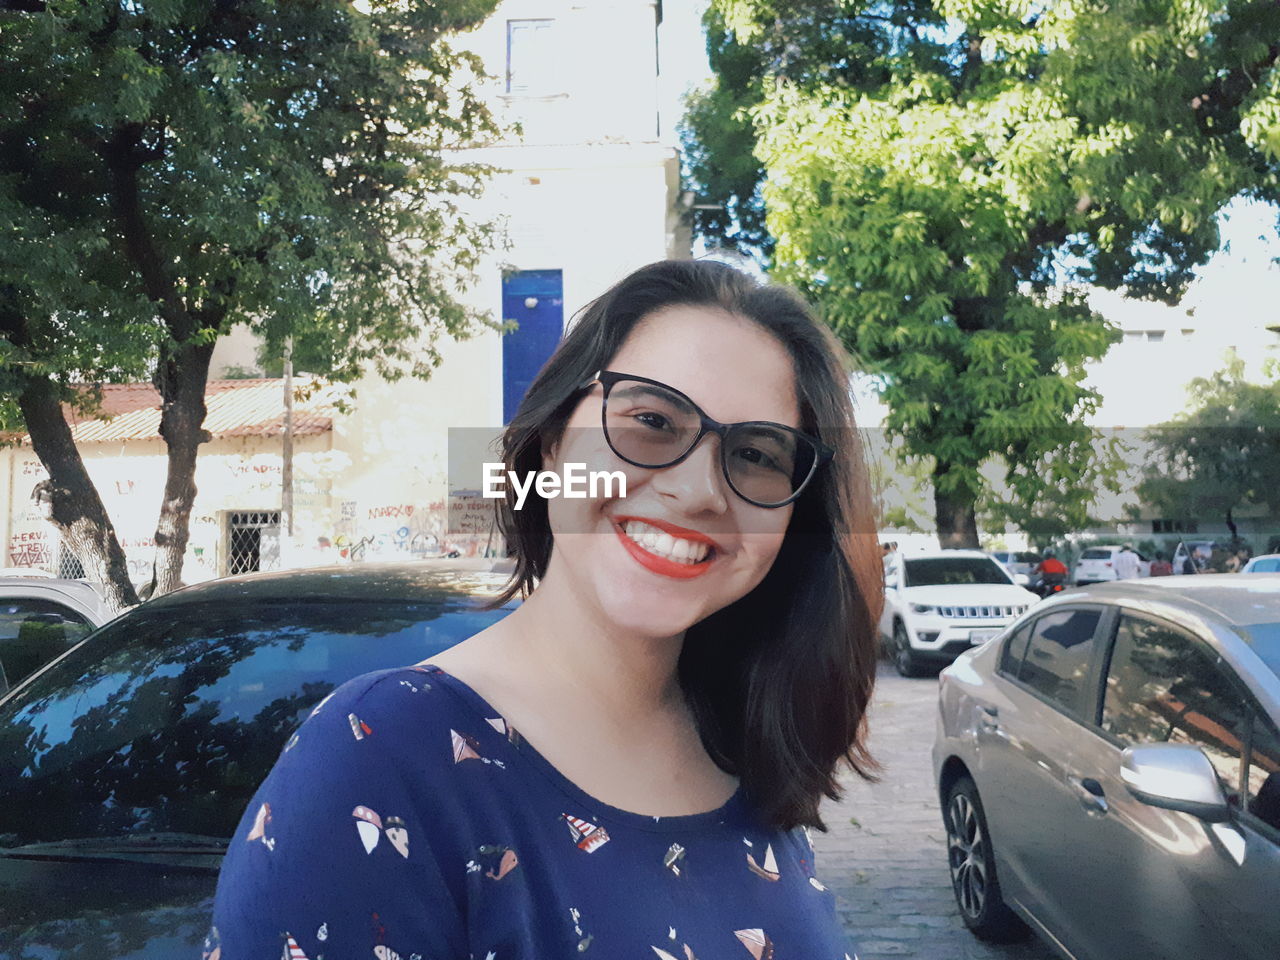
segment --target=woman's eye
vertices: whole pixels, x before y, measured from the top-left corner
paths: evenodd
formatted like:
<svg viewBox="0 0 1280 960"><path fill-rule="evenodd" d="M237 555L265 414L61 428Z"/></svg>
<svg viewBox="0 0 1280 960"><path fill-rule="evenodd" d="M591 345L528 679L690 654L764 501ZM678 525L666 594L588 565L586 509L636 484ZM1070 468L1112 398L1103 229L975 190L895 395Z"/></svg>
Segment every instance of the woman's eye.
<svg viewBox="0 0 1280 960"><path fill-rule="evenodd" d="M654 430L665 430L670 429L671 423L667 417L659 413L653 412L641 412L633 415L633 418L640 423Z"/></svg>
<svg viewBox="0 0 1280 960"><path fill-rule="evenodd" d="M781 465L769 454L755 447L741 447L734 453L737 457L754 467L766 469L781 469Z"/></svg>

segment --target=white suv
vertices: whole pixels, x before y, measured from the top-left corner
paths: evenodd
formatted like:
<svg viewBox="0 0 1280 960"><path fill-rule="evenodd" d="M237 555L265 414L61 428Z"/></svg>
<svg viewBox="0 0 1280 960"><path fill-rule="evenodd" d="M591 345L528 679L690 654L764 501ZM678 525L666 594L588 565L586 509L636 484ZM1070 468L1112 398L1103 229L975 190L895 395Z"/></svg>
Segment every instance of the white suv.
<svg viewBox="0 0 1280 960"><path fill-rule="evenodd" d="M975 550L939 550L904 556L892 553L885 561L885 604L879 628L899 673L908 677L919 675L927 665L945 666L966 650L998 635L1004 627L1039 599L1035 594L1015 584L1009 572L989 555Z"/></svg>
<svg viewBox="0 0 1280 960"><path fill-rule="evenodd" d="M1082 553L1073 570L1072 581L1076 586L1099 582L1112 581L1116 580L1115 559L1122 549L1121 545L1105 545L1087 548ZM1139 577L1150 577L1151 559L1134 550L1139 559Z"/></svg>

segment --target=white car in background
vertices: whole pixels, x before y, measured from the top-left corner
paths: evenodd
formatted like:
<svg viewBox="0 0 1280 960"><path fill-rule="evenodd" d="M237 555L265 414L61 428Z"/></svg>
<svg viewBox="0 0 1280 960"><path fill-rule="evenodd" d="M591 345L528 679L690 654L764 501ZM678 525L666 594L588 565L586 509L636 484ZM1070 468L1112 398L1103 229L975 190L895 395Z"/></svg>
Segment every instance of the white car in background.
<svg viewBox="0 0 1280 960"><path fill-rule="evenodd" d="M1072 571L1072 583L1077 586L1100 582L1113 581L1117 579L1115 567L1116 558L1122 550L1122 545L1104 545L1086 548L1081 554ZM1135 550L1139 563L1138 578L1150 577L1151 559Z"/></svg>
<svg viewBox="0 0 1280 960"><path fill-rule="evenodd" d="M891 554L885 561L885 603L879 629L900 675L908 677L921 675L927 667L945 667L963 652L996 636L1005 626L1039 600L1035 594L1017 585L1008 570L986 553L975 550L939 550L907 555Z"/></svg>
<svg viewBox="0 0 1280 960"><path fill-rule="evenodd" d="M84 581L54 578L24 571L14 575L0 576L0 695L48 662L71 648L90 631L112 619L114 615L92 585Z"/></svg>

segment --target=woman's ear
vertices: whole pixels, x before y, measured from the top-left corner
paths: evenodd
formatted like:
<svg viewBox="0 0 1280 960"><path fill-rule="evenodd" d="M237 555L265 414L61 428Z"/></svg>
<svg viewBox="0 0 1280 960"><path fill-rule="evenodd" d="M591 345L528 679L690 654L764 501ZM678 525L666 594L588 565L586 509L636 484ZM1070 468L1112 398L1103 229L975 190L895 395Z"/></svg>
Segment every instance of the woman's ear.
<svg viewBox="0 0 1280 960"><path fill-rule="evenodd" d="M544 471L554 471L559 463L558 450L560 445L559 438L553 441L549 441L544 438L541 442L540 450L542 469Z"/></svg>

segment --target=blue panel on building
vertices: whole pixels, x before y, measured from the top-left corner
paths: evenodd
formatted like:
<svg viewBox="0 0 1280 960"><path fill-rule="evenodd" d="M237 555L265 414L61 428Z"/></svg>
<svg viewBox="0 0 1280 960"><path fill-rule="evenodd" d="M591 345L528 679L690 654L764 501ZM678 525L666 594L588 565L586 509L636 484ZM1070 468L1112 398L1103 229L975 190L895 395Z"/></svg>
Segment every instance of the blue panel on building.
<svg viewBox="0 0 1280 960"><path fill-rule="evenodd" d="M530 270L507 273L503 279L502 318L506 321L517 321L518 329L503 336L503 423L509 422L515 414L528 388L559 342L563 331L563 278L561 270Z"/></svg>

